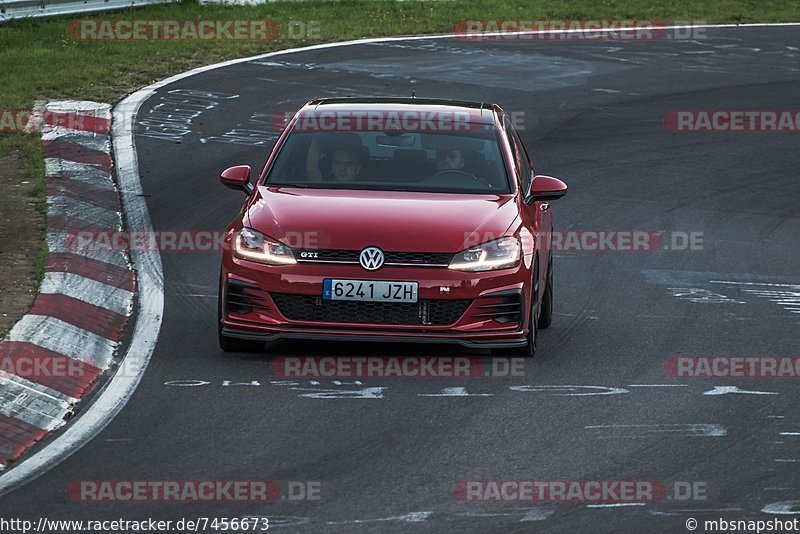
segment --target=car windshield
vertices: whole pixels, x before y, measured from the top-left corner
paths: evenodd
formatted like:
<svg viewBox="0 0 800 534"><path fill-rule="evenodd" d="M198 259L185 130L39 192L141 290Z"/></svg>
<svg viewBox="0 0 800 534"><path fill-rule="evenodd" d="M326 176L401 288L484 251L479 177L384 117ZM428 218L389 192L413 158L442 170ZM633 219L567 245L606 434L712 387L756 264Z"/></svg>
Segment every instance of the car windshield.
<svg viewBox="0 0 800 534"><path fill-rule="evenodd" d="M266 186L288 186L333 189L414 191L449 193L506 194L510 192L509 180L499 147L499 135L493 125L479 124L469 130L456 132L420 131L303 131L296 129L290 132L282 146L266 179Z"/></svg>

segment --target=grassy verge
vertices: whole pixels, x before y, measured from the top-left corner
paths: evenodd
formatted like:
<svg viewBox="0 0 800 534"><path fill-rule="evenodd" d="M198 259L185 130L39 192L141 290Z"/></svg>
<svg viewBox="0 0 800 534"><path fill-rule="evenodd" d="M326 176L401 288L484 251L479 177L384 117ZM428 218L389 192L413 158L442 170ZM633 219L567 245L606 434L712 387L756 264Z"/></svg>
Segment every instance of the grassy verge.
<svg viewBox="0 0 800 534"><path fill-rule="evenodd" d="M32 292L38 288L43 278L47 249L45 240L46 190L44 162L41 145L37 137L22 135L10 135L0 138L0 210L0 270L3 274L0 284L0 340L4 337L13 322L26 311L32 300Z"/></svg>
<svg viewBox="0 0 800 534"><path fill-rule="evenodd" d="M279 38L268 41L221 41L209 42L185 41L76 41L70 38L67 29L69 18L18 20L0 27L0 108L30 108L35 98L68 97L113 102L140 86L198 65L321 41L332 41L371 36L451 32L458 21L494 19L554 20L605 19L728 22L780 22L800 20L800 3L786 0L677 0L655 4L649 0L605 0L599 3L580 0L500 0L416 1L347 0L343 1L273 3L256 6L202 6L192 2L185 2L92 16L84 18L191 19L273 19L281 29ZM290 37L287 27L290 21L301 22L318 21L318 35L303 39Z"/></svg>

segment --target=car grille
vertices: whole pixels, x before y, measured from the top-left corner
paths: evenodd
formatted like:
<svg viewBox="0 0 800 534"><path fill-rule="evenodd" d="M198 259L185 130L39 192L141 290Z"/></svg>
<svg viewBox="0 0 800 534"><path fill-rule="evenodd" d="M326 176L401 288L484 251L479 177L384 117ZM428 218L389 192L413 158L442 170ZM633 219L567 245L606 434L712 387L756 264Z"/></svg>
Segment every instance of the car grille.
<svg viewBox="0 0 800 534"><path fill-rule="evenodd" d="M447 266L453 257L453 253L419 252L402 252L384 251L385 265L398 265L441 266ZM346 250L324 249L315 250L309 249L297 251L296 257L298 262L341 262L357 264L359 263L360 250ZM311 253L316 254L316 257L303 257L303 253Z"/></svg>
<svg viewBox="0 0 800 534"><path fill-rule="evenodd" d="M451 300L439 299L421 300L417 303L338 301L323 300L320 296L276 293L270 293L281 313L290 320L322 322L402 325L447 325L456 322L468 307L472 300Z"/></svg>

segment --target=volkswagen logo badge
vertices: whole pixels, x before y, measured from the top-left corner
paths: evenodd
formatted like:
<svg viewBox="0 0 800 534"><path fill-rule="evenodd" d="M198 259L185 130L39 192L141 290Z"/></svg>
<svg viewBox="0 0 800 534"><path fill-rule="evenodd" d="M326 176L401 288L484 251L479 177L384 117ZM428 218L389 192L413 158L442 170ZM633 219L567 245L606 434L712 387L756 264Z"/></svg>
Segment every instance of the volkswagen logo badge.
<svg viewBox="0 0 800 534"><path fill-rule="evenodd" d="M371 271L379 269L384 263L384 256L383 252L380 248L373 246L369 246L362 250L359 256L360 265L365 269Z"/></svg>

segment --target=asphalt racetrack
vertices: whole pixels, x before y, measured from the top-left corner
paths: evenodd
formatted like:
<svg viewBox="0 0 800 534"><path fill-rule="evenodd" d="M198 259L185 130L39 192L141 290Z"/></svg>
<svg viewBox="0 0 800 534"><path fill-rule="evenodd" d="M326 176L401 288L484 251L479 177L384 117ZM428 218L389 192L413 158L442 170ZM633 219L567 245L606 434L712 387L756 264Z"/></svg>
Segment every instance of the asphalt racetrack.
<svg viewBox="0 0 800 534"><path fill-rule="evenodd" d="M161 88L138 111L136 141L142 184L155 230L220 231L236 215L244 196L221 186L217 174L228 165L248 164L260 170L275 136L272 114L295 110L315 96L418 96L495 102L518 117L522 136L539 173L557 176L570 185L569 195L553 204L556 229L574 231L663 231L666 251L561 251L555 256L555 321L540 337L537 358L525 363L520 376L434 379L284 380L272 374L269 355L223 354L217 346L216 316L219 252L163 252L165 307L160 336L150 365L134 396L105 430L66 461L1 499L2 514L31 519L156 519L269 517L271 528L312 532L685 532L687 518L718 520L793 518L800 512L800 422L797 378L684 378L671 376L664 368L672 356L797 356L800 313L799 132L672 132L668 117L681 110L796 110L800 84L800 35L796 27L707 28L702 38L623 41L411 39L314 50L240 63L198 74ZM83 480L265 480L318 482L321 498L267 503L207 503L79 502L67 496L70 483ZM671 496L652 502L463 502L453 489L464 480L662 481ZM284 342L274 347L273 355L428 355L489 356L460 347ZM702 235L692 251L671 243L673 233ZM702 489L687 497L674 492L687 487Z"/></svg>

